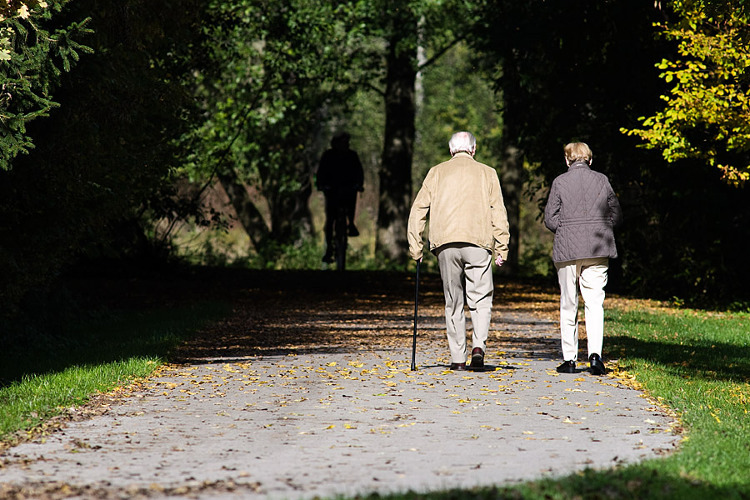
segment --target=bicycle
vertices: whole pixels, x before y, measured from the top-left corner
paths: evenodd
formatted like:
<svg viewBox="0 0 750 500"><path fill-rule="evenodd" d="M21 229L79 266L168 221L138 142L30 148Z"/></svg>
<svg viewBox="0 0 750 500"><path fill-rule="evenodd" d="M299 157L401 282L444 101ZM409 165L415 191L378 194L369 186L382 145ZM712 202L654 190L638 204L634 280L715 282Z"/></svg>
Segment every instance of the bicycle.
<svg viewBox="0 0 750 500"><path fill-rule="evenodd" d="M356 196L356 188L343 187L327 188L327 203L331 203L335 209L332 214L326 214L334 216L330 227L331 233L330 247L327 251L326 255L331 257L338 271L344 271L346 266L346 254L348 246L348 238L350 235L350 229L348 209L351 196ZM331 262L325 258L324 261Z"/></svg>
<svg viewBox="0 0 750 500"><path fill-rule="evenodd" d="M334 255L337 271L344 271L346 264L346 253L348 245L348 233L347 210L343 204L341 204L337 207L336 216L333 226L333 237L332 241L334 249Z"/></svg>

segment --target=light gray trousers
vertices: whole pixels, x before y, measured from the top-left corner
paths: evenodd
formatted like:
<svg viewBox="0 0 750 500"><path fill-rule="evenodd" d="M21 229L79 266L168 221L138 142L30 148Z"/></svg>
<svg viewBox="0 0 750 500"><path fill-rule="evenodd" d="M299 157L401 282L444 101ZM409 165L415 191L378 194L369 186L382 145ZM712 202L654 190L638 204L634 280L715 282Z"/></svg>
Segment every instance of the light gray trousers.
<svg viewBox="0 0 750 500"><path fill-rule="evenodd" d="M445 302L446 331L452 363L462 363L467 361L466 325L464 306L468 304L473 328L472 342L473 348L480 347L484 352L489 332L493 294L492 255L488 250L476 246L464 244L449 244L438 248L437 255L444 290Z"/></svg>

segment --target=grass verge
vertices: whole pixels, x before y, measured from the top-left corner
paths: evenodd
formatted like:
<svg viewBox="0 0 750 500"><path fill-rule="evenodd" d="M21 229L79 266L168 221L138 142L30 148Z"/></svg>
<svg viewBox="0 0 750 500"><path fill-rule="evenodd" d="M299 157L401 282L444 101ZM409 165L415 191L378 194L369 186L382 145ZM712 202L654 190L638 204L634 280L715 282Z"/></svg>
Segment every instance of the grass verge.
<svg viewBox="0 0 750 500"><path fill-rule="evenodd" d="M373 494L370 498L447 500L452 499L543 499L547 500L596 499L749 499L750 495L750 421L748 414L750 398L750 315L681 310L650 309L637 307L607 311L605 346L613 358L619 356L617 375L628 383L642 389L679 414L687 436L678 452L668 457L607 470L588 470L562 478L540 480L510 487L482 488L467 490L454 490L425 494L409 493L384 497Z"/></svg>
<svg viewBox="0 0 750 500"><path fill-rule="evenodd" d="M73 326L56 335L39 335L24 345L16 344L5 350L0 357L0 379L5 381L0 390L0 441L6 441L19 431L32 429L52 417L64 414L69 407L79 405L96 393L110 391L137 378L149 375L158 366L164 362L170 350L209 322L228 314L230 305L222 303L204 303L196 305L141 312L122 312L106 315L82 325Z"/></svg>

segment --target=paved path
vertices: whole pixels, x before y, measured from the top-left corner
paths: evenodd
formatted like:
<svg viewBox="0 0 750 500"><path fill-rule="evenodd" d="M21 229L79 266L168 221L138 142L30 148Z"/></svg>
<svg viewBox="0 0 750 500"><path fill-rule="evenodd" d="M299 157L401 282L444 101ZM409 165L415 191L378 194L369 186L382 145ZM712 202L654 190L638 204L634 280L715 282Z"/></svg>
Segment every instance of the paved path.
<svg viewBox="0 0 750 500"><path fill-rule="evenodd" d="M429 308L421 318L417 371L410 371L410 335L402 345L376 340L345 348L268 351L257 355L205 356L198 362L170 367L96 418L72 423L42 440L22 444L5 452L0 473L0 492L9 495L21 492L40 498L88 498L155 497L301 499L372 492L417 491L509 483L548 476L560 476L589 467L605 468L659 456L674 450L680 438L672 432L673 420L640 393L620 384L614 377L595 377L586 372L563 376L553 371L558 361L556 324L525 311L497 311L484 372L449 372L439 307ZM410 332L412 324L408 314L383 317L376 314L369 319L335 323L342 330L384 329ZM307 328L329 328L330 317L307 312Z"/></svg>

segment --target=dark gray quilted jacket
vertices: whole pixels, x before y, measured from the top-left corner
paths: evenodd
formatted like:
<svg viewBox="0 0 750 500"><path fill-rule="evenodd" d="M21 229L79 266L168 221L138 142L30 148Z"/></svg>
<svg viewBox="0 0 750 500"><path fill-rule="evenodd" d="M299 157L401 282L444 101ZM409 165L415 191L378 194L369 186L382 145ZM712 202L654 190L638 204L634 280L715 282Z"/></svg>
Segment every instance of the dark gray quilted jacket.
<svg viewBox="0 0 750 500"><path fill-rule="evenodd" d="M572 163L567 172L557 177L553 182L545 210L545 226L555 233L552 258L554 262L563 262L581 259L600 257L617 258L617 252L613 228L622 222L622 214L620 204L606 176L591 169L585 161Z"/></svg>

